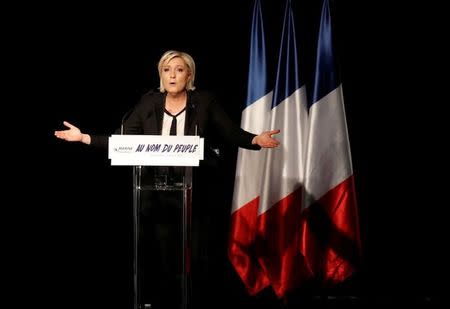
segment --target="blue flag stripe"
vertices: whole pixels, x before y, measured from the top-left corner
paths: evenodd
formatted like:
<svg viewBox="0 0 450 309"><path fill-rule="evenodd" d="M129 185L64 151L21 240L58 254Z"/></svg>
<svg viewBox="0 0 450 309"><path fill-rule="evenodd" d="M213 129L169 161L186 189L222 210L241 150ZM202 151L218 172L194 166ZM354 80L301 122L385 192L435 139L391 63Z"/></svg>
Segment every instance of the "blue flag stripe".
<svg viewBox="0 0 450 309"><path fill-rule="evenodd" d="M340 82L336 70L333 52L332 39L332 32L330 10L328 0L324 0L322 9L319 33L315 74L315 78L313 94L313 103L318 101L332 91L337 88Z"/></svg>
<svg viewBox="0 0 450 309"><path fill-rule="evenodd" d="M266 56L263 22L260 1L256 0L254 6L251 30L250 56L248 84L247 99L246 106L250 105L265 95L270 91L268 86L267 79Z"/></svg>
<svg viewBox="0 0 450 309"><path fill-rule="evenodd" d="M295 91L301 87L300 78L298 72L298 60L294 18L290 0L287 0L284 18L281 43L278 64L274 93L272 104L272 108L275 107L287 98Z"/></svg>

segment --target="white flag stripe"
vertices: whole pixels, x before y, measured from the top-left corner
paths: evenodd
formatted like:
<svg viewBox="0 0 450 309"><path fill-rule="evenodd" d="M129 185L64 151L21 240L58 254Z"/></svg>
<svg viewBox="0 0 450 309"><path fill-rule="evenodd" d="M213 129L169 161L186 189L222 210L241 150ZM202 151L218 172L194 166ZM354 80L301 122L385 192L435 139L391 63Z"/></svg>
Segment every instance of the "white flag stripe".
<svg viewBox="0 0 450 309"><path fill-rule="evenodd" d="M338 87L320 100L313 104L310 109L310 132L308 144L308 160L306 164L306 180L305 184L306 194L306 207L315 201L319 199L326 193L352 175L352 167L345 115L341 86Z"/></svg>
<svg viewBox="0 0 450 309"><path fill-rule="evenodd" d="M269 121L268 118L271 108L271 103L272 99L273 91L270 92L253 103L245 108L242 113L241 118L241 127L245 130L252 132L258 133L264 130L267 130Z"/></svg>
<svg viewBox="0 0 450 309"><path fill-rule="evenodd" d="M278 202L290 194L303 185L304 158L305 152L302 142L307 135L306 90L304 86L295 91L291 96L276 106L271 113L271 122L270 127L273 129L280 129L281 133L275 137L280 140L280 146L267 152L264 170L262 178L263 182L261 189L261 198L259 211L259 215L265 212Z"/></svg>
<svg viewBox="0 0 450 309"><path fill-rule="evenodd" d="M258 197L260 193L260 188L262 179L264 156L268 149L263 149L257 151L240 148L238 152L234 190L232 205L232 213L252 200ZM273 91L269 93L245 108L242 114L241 127L246 131L258 133L268 130L269 116Z"/></svg>

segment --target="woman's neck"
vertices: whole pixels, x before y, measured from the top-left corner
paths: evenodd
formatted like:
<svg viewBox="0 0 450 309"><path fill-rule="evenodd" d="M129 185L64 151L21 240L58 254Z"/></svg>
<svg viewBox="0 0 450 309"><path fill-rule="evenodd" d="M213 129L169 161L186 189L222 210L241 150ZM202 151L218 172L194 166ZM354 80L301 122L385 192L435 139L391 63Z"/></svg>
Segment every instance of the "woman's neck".
<svg viewBox="0 0 450 309"><path fill-rule="evenodd" d="M177 114L185 108L187 103L187 95L186 91L182 91L184 92L174 93L167 93L165 100L165 106L166 110L170 112L172 114Z"/></svg>

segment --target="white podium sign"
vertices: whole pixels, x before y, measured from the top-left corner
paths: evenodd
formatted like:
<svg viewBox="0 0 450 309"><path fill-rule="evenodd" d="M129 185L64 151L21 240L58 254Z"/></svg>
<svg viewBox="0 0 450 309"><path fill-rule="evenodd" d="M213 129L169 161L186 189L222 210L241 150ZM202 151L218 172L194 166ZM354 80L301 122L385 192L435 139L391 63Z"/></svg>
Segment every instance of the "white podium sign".
<svg viewBox="0 0 450 309"><path fill-rule="evenodd" d="M108 158L111 159L111 165L148 166L198 166L200 160L203 160L204 146L204 139L197 136L173 136L151 135L113 135L109 137L108 154Z"/></svg>

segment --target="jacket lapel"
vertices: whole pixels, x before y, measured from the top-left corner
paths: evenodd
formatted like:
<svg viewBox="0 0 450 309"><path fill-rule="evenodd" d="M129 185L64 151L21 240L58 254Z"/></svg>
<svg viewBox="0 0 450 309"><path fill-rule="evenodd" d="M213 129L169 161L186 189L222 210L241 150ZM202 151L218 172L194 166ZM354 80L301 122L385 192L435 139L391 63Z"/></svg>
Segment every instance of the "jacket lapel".
<svg viewBox="0 0 450 309"><path fill-rule="evenodd" d="M161 93L158 97L158 99L155 105L155 111L156 121L156 126L157 132L156 132L153 134L160 135L162 134L162 125L164 109L165 94L163 94Z"/></svg>

